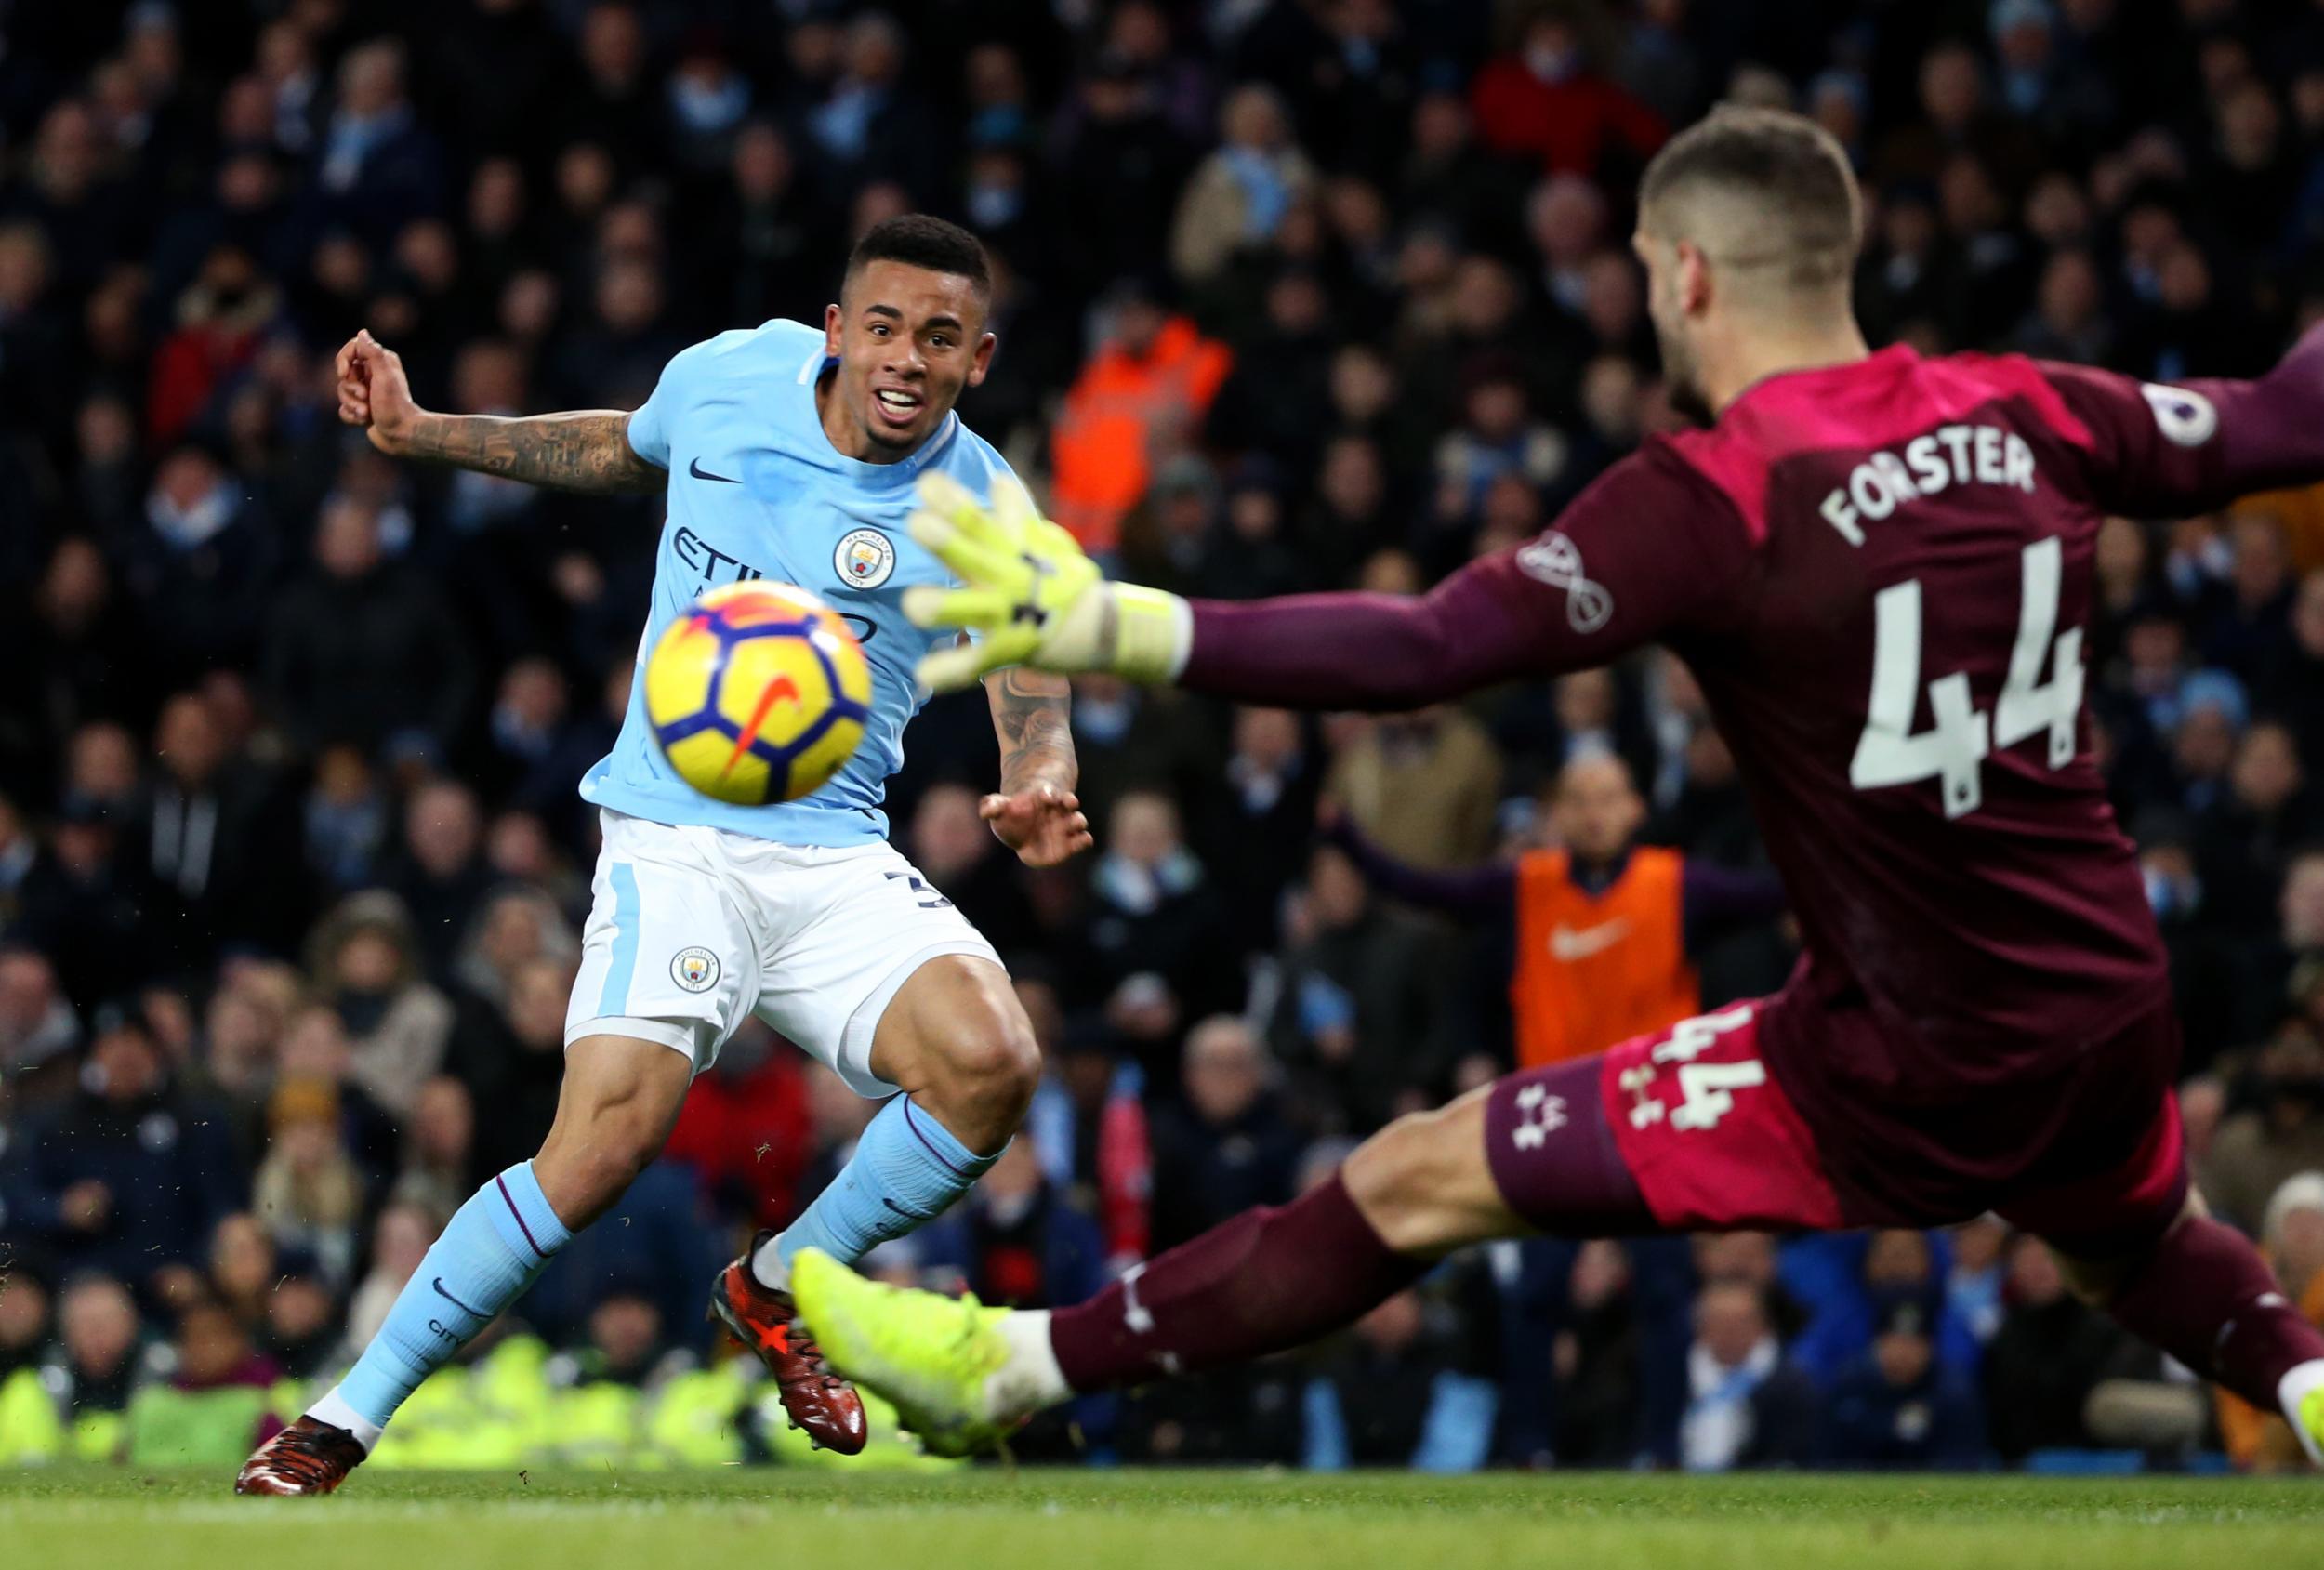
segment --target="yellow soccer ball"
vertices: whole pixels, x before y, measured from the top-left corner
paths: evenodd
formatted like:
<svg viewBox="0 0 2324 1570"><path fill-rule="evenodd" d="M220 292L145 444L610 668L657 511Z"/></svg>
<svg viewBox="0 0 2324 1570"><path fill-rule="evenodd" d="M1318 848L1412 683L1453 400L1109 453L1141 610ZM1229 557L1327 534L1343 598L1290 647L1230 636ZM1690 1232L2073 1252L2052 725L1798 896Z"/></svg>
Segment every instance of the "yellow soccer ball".
<svg viewBox="0 0 2324 1570"><path fill-rule="evenodd" d="M800 798L821 788L848 760L863 738L872 695L869 667L856 637L822 600L801 588L773 582L750 581L710 588L667 627L648 656L644 683L647 716L654 739L674 771L693 787L719 800L739 805L760 805Z"/></svg>

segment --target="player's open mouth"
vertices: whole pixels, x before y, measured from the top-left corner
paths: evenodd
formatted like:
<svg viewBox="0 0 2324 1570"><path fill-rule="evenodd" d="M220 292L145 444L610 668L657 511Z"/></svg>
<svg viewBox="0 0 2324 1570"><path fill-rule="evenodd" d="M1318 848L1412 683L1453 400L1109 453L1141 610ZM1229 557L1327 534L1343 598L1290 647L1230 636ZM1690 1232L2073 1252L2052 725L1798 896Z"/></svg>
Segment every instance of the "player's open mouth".
<svg viewBox="0 0 2324 1570"><path fill-rule="evenodd" d="M915 421L923 404L918 395L902 390L882 389L875 392L874 403L881 417L891 425L907 426Z"/></svg>

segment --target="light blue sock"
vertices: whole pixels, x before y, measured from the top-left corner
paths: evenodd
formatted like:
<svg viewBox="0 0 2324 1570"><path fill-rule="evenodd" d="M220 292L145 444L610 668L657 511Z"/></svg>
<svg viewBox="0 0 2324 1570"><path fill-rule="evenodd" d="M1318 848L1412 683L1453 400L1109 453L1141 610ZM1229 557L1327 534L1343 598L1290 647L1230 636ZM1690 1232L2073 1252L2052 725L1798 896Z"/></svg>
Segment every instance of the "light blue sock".
<svg viewBox="0 0 2324 1570"><path fill-rule="evenodd" d="M867 1125L849 1163L797 1220L754 1258L754 1270L767 1286L784 1286L791 1260L801 1247L813 1247L848 1264L882 1242L909 1234L948 1208L998 1157L972 1154L934 1118L900 1093L890 1100Z"/></svg>
<svg viewBox="0 0 2324 1570"><path fill-rule="evenodd" d="M446 1363L527 1287L570 1236L546 1199L528 1162L513 1166L482 1186L455 1214L398 1297L376 1337L332 1392L317 1403L315 1415L348 1428L344 1416L350 1411L374 1431L353 1429L368 1444L425 1377Z"/></svg>

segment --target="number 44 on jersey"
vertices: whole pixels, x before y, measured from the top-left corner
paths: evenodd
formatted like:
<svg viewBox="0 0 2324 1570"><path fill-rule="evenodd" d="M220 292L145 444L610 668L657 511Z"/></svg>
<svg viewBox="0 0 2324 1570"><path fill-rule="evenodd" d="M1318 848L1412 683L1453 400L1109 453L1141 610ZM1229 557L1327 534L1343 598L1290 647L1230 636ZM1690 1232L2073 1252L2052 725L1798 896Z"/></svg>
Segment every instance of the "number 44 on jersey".
<svg viewBox="0 0 2324 1570"><path fill-rule="evenodd" d="M1850 784L1862 790L1939 779L1946 815L1954 819L1974 811L1982 801L1980 766L1992 748L2006 748L2046 730L2050 769L2069 764L2076 752L2076 721L2085 688L2080 627L2056 632L2062 573L2062 543L2055 536L2027 546L2022 553L2022 597L2018 628L2003 689L1991 715L1974 708L1967 674L1954 671L1928 683L1933 722L1928 730L1913 732L1921 679L1923 588L1917 578L1881 589L1875 600L1875 646L1868 718L1852 759Z"/></svg>

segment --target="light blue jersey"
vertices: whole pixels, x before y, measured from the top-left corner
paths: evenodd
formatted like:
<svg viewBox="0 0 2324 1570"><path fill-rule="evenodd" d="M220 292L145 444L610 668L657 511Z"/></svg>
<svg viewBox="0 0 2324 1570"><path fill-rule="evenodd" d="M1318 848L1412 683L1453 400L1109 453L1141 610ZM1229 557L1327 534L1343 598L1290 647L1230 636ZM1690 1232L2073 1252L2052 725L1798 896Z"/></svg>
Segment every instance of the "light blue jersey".
<svg viewBox="0 0 2324 1570"><path fill-rule="evenodd" d="M905 527L920 474L941 469L983 497L1009 468L994 449L949 414L931 439L908 457L884 466L855 461L836 451L820 423L815 387L827 363L823 331L792 321L724 333L675 355L627 429L637 455L668 471L667 506L650 610L627 712L613 751L582 778L583 798L658 824L712 825L792 846L838 848L885 836L884 785L902 764L904 729L927 698L913 674L918 659L955 633L921 631L904 617L900 600L907 586L951 581L944 565L910 539ZM825 787L800 801L747 808L720 802L692 789L670 768L649 732L643 692L643 657L670 623L707 587L759 577L797 585L825 598L861 639L873 676L872 714L858 751Z"/></svg>

